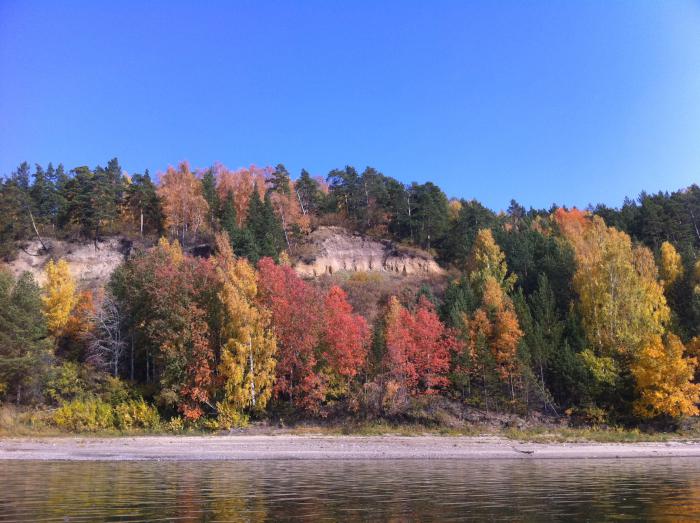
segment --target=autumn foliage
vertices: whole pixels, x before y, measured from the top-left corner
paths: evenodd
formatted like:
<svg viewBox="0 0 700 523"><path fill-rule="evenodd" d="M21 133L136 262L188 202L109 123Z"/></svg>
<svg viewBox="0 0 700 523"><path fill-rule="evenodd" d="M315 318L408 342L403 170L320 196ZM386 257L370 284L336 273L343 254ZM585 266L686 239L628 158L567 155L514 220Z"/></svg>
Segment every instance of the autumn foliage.
<svg viewBox="0 0 700 523"><path fill-rule="evenodd" d="M152 183L149 173L125 175L115 158L106 167L43 170L38 166L31 184L27 164L0 185L2 252L32 251L31 240L43 245L35 254L58 258L64 247L51 251L51 233L67 241L89 238L97 251L105 235L124 231L124 259L104 288L93 288L94 282L75 278L64 259L49 261L42 290L28 277L0 271L4 318L0 325L0 399L21 404L47 397L53 406L73 398L90 404L113 393L121 401L148 401L175 425L230 429L270 415L282 422L302 416L420 417L449 405L450 414L500 410L526 416L534 411L597 423L627 423L634 419L676 419L698 414L700 338L700 187L695 186L671 195L643 195L619 208L529 210L512 200L506 212L495 214L475 200L450 200L432 182L405 184L368 167L361 173L350 165L319 178L303 170L295 180L283 165L229 169L219 164L196 170L185 162L161 172ZM391 260L372 256L370 272L336 271L306 279L293 266L314 254L318 234L307 240L308 232L324 226L342 226L351 234L385 242ZM410 272L400 266L404 255L418 260ZM434 272L433 258L445 271Z"/></svg>
<svg viewBox="0 0 700 523"><path fill-rule="evenodd" d="M449 383L448 375L450 363L450 353L457 344L452 334L439 319L432 305L425 297L421 298L413 312L401 305L396 297L392 297L389 302L386 318L385 335L387 351L384 364L387 369L389 378L410 395L427 394L434 394Z"/></svg>
<svg viewBox="0 0 700 523"><path fill-rule="evenodd" d="M290 266L278 265L269 258L263 258L258 265L258 279L261 290L262 301L271 312L274 329L278 342L279 353L277 358L275 392L279 398L286 398L292 405L296 404L308 410L316 410L324 395L324 387L321 379L318 375L318 349L320 337L323 327L323 317L320 313L323 302L318 291L300 278Z"/></svg>
<svg viewBox="0 0 700 523"><path fill-rule="evenodd" d="M42 298L48 329L55 336L59 335L66 326L70 318L71 313L76 302L76 284L69 270L68 264L62 258L55 263L50 259L46 269L46 276L47 280L44 295Z"/></svg>
<svg viewBox="0 0 700 523"><path fill-rule="evenodd" d="M369 330L363 317L354 314L343 289L332 287L324 298L317 289L301 279L292 268L286 265L277 265L269 258L263 258L258 266L263 304L271 311L273 328L278 340L275 392L278 398L287 400L292 404L314 413L320 413L324 402L330 393L335 397L347 394L351 380L362 370L366 359L369 336Z"/></svg>

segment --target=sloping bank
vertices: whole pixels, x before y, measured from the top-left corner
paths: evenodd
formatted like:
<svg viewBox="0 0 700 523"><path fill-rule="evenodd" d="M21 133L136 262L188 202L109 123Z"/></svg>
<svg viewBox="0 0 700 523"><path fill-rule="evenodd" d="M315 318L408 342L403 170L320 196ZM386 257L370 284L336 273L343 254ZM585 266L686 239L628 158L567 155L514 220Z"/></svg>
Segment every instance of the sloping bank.
<svg viewBox="0 0 700 523"><path fill-rule="evenodd" d="M667 458L671 457L700 458L700 442L604 443L520 443L500 437L380 436L262 436L235 435L231 436L151 436L108 438L84 438L80 437L36 439L30 438L11 438L0 440L0 460L212 460L241 460L330 459L353 460L402 459L566 459Z"/></svg>

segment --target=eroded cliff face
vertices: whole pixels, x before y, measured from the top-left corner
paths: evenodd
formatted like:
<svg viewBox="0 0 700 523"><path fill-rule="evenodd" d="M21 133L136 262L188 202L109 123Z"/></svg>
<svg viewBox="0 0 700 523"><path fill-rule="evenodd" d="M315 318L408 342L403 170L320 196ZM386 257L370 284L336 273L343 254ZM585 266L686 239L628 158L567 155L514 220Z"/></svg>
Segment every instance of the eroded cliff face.
<svg viewBox="0 0 700 523"><path fill-rule="evenodd" d="M430 254L422 250L398 245L390 241L369 239L340 227L320 227L309 235L298 248L293 264L298 273L306 277L315 277L342 272L381 272L389 274L418 276L441 275L445 272L434 260ZM49 253L42 252L39 241L31 241L18 251L16 259L6 264L16 277L25 271L31 272L39 284L43 285L46 280L45 268L49 260L62 258L67 261L71 272L80 288L95 288L105 285L116 267L128 257L132 249L131 241L115 236L98 242L97 247L91 242L71 242L53 239L44 239L50 249ZM204 255L194 250L194 255ZM136 248L146 248L145 244Z"/></svg>
<svg viewBox="0 0 700 523"><path fill-rule="evenodd" d="M45 241L51 249L49 253L41 253L41 244L37 241L29 242L23 249L19 250L16 258L7 264L13 274L17 277L25 271L31 272L39 284L43 285L46 280L45 268L49 260L62 258L67 261L72 275L80 288L96 288L107 283L112 272L125 258L129 254L131 247L130 242L120 238L110 238L96 244L89 242L75 243L52 239Z"/></svg>
<svg viewBox="0 0 700 523"><path fill-rule="evenodd" d="M340 271L355 272L366 271L390 272L395 274L414 275L443 274L444 270L436 263L431 255L423 250L401 246L387 240L374 240L352 233L341 227L320 227L306 238L300 247L293 266L301 275L311 277L335 273Z"/></svg>

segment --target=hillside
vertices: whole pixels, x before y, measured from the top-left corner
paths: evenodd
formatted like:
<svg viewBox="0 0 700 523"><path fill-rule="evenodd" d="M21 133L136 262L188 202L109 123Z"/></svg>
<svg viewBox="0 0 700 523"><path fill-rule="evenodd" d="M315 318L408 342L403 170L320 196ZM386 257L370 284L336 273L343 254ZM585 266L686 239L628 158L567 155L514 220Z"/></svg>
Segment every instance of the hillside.
<svg viewBox="0 0 700 523"><path fill-rule="evenodd" d="M433 183L405 185L370 168L334 170L322 181L305 172L293 181L284 167L231 170L219 165L195 172L185 163L166 169L155 185L147 174L126 176L115 159L104 168L37 169L33 175L24 163L0 190L0 253L12 270L0 274L0 401L63 408L50 422L62 427L122 427L137 410L145 427L167 420L175 426L232 428L259 419L329 416L447 424L442 405L527 415L539 412L588 424L677 423L700 412L700 263L696 216L700 216L700 187L626 201L622 208L527 210L513 201L507 213L494 213L475 200L451 200ZM125 266L109 293L98 292L121 262ZM48 259L63 260L45 277ZM41 252L39 235L49 248ZM27 270L37 278L19 277Z"/></svg>

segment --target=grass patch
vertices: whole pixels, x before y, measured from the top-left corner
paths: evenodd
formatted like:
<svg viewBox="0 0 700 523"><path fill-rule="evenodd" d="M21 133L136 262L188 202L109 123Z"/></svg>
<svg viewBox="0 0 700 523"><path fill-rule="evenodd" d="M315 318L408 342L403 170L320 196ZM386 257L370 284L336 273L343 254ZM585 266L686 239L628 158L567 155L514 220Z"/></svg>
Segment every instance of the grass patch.
<svg viewBox="0 0 700 523"><path fill-rule="evenodd" d="M357 423L309 426L305 425L290 428L286 433L297 435L362 436L402 436L411 437L427 435L436 436L476 436L484 434L485 428L474 425L466 425L462 427L428 426L417 424L399 424L381 421Z"/></svg>
<svg viewBox="0 0 700 523"><path fill-rule="evenodd" d="M562 427L553 429L545 427L535 427L526 429L517 429L511 428L501 431L502 435L510 439L538 443L568 443L583 442L616 443L660 442L683 439L700 439L700 434L689 434L678 432L657 432L653 433L643 432L637 429L611 428L572 428Z"/></svg>

